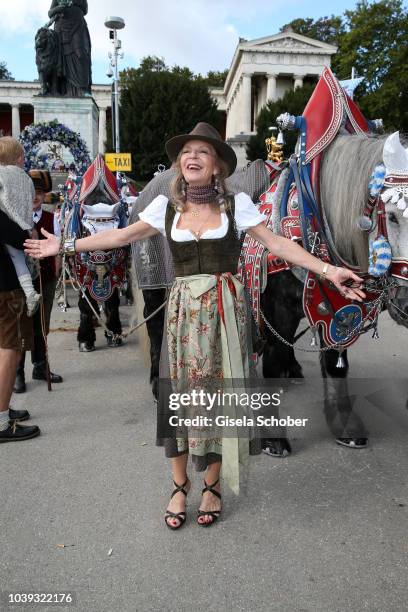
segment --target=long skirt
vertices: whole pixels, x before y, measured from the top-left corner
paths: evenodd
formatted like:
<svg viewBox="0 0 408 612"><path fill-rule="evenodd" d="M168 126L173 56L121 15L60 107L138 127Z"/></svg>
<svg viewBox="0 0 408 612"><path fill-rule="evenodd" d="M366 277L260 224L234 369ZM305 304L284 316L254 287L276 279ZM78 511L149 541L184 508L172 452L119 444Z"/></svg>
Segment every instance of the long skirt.
<svg viewBox="0 0 408 612"><path fill-rule="evenodd" d="M197 470L203 470L213 462L222 461L222 475L234 492L239 492L240 466L247 465L248 455L260 452L260 441L256 439L252 428L214 425L215 418L214 405L209 410L208 397L220 396L220 391L230 391L246 384L250 376L250 322L247 302L242 284L230 272L218 275L198 275L176 278L170 292L167 308L166 325L161 356L158 410L158 445L165 445L166 457L174 457L189 452ZM233 402L218 408L218 416L222 416L221 424L242 415L242 407ZM176 416L180 418L191 418L194 424L183 427L169 428L169 418ZM207 400L191 401L194 391L198 394L203 391ZM189 394L190 401L176 404L175 398L181 399L181 394ZM249 410L245 407L245 417L250 418ZM206 424L211 419L211 425Z"/></svg>

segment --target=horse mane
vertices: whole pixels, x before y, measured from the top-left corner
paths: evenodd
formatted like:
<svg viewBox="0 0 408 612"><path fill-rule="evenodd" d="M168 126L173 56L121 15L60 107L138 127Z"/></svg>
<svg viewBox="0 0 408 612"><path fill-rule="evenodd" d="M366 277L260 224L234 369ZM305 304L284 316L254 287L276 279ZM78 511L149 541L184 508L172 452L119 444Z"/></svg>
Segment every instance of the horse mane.
<svg viewBox="0 0 408 612"><path fill-rule="evenodd" d="M384 143L388 135L373 135L359 134L357 135L338 135L331 146L324 153L321 170L320 187L321 202L337 249L342 258L350 264L357 265L365 271L368 266L368 233L360 230L357 225L358 218L362 215L369 196L368 187L370 177L375 167L382 162L382 154Z"/></svg>

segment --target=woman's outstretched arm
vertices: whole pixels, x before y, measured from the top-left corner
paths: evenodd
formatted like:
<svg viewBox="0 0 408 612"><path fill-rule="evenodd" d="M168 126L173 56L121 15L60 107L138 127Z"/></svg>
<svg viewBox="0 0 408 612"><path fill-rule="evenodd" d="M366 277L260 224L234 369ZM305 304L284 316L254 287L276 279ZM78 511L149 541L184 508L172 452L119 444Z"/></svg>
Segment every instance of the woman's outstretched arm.
<svg viewBox="0 0 408 612"><path fill-rule="evenodd" d="M249 229L247 233L253 238L263 244L272 254L281 258L294 265L299 266L317 274L322 275L334 284L343 296L360 301L365 297L365 294L359 287L363 282L361 278L348 269L327 264L309 253L299 245L292 241L281 236L275 234L261 223L253 228ZM351 284L356 285L354 288L347 286Z"/></svg>
<svg viewBox="0 0 408 612"><path fill-rule="evenodd" d="M125 228L109 230L95 234L91 236L75 240L75 252L83 252L99 250L108 250L118 248L139 240L148 238L160 232L154 228L149 224L141 220ZM37 240L29 239L24 242L25 253L39 259L46 257L57 255L60 247L60 239L55 236L42 229L41 232L47 239Z"/></svg>

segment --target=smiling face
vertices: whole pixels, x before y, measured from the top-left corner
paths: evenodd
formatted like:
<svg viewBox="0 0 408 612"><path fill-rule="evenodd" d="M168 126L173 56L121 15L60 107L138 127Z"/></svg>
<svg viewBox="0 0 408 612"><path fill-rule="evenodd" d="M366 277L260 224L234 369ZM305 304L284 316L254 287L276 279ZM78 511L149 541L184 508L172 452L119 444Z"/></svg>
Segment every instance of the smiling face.
<svg viewBox="0 0 408 612"><path fill-rule="evenodd" d="M217 161L217 155L214 147L210 144L200 140L189 140L183 147L179 155L180 168L185 180L189 185L196 186L211 185L213 175L219 174L220 170Z"/></svg>

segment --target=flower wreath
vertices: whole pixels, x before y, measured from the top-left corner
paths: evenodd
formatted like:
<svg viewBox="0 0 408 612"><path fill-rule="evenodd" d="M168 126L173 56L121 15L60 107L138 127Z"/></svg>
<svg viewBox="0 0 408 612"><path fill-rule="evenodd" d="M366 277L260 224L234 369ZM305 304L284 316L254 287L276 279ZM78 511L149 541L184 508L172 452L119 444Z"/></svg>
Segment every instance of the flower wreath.
<svg viewBox="0 0 408 612"><path fill-rule="evenodd" d="M39 153L38 146L41 142L52 141L58 142L68 148L74 159L76 170L79 175L83 175L91 163L89 150L79 134L55 120L48 122L41 122L29 125L22 132L20 136L20 141L23 146L25 155L25 170L27 171L33 168L48 168L48 156Z"/></svg>

